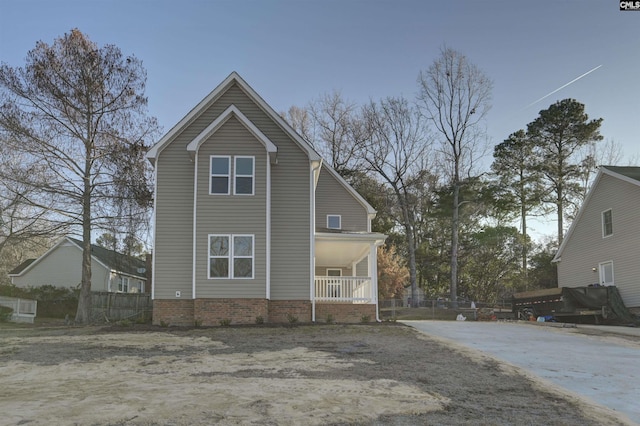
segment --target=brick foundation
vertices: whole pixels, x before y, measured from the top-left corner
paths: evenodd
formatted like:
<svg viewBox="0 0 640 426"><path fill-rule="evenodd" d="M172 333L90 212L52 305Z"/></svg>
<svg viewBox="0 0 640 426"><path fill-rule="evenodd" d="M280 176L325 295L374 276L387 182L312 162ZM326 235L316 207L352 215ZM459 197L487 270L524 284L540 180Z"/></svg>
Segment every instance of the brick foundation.
<svg viewBox="0 0 640 426"><path fill-rule="evenodd" d="M153 302L153 325L160 325L183 326L194 326L194 300L190 299L184 300L171 300L155 299Z"/></svg>
<svg viewBox="0 0 640 426"><path fill-rule="evenodd" d="M273 301L269 301L269 323L291 323L293 318L297 318L297 322L311 322L311 302L302 300L279 300Z"/></svg>
<svg viewBox="0 0 640 426"><path fill-rule="evenodd" d="M195 299L194 304L194 321L203 326L210 326L221 325L221 322L225 322L229 321L230 324L255 324L257 321L257 317L261 317L264 322L268 322L268 309L269 301L265 299Z"/></svg>
<svg viewBox="0 0 640 426"><path fill-rule="evenodd" d="M197 324L204 326L218 326L227 321L231 324L255 324L258 317L262 317L264 323L279 323L284 324L291 323L294 317L298 323L311 322L312 308L311 302L307 300L280 300L254 299L205 299L171 300L157 299L153 301L153 325L183 326L193 326ZM323 323L330 317L332 322L351 323L358 323L366 319L372 323L376 320L376 306L368 304L328 303L316 303L316 322Z"/></svg>
<svg viewBox="0 0 640 426"><path fill-rule="evenodd" d="M316 322L327 322L330 314L332 322L348 323L371 322L376 322L376 306L369 304L328 303L316 303Z"/></svg>

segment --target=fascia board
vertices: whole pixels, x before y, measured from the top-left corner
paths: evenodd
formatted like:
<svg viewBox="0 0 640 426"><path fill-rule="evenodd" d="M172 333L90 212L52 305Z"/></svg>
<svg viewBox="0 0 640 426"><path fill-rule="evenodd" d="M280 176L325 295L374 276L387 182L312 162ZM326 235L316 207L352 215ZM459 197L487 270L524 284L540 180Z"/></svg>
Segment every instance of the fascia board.
<svg viewBox="0 0 640 426"><path fill-rule="evenodd" d="M234 115L241 123L248 130L264 145L268 153L277 153L277 147L234 105L231 105L206 128L187 145L187 149L193 158L200 145L212 135L225 123Z"/></svg>
<svg viewBox="0 0 640 426"><path fill-rule="evenodd" d="M170 142L194 120L217 98L229 87L237 76L236 72L232 72L231 74L203 99L184 117L174 126L147 152L146 157L153 165L157 157L165 147Z"/></svg>
<svg viewBox="0 0 640 426"><path fill-rule="evenodd" d="M603 173L621 180L634 185L636 186L640 186L640 181L637 180L624 175L620 174L608 169L604 166L601 166L600 169Z"/></svg>

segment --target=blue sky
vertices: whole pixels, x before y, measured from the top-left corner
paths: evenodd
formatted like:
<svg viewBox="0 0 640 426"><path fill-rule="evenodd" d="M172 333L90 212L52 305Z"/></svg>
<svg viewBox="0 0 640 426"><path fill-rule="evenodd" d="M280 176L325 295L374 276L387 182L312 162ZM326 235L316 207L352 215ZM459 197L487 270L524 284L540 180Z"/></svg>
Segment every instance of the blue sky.
<svg viewBox="0 0 640 426"><path fill-rule="evenodd" d="M640 159L640 12L621 12L616 0L458 1L394 0L242 0L228 1L182 0L178 1L154 0L0 0L0 60L14 66L22 65L27 52L39 39L48 43L76 26L98 44L116 44L123 52L141 58L148 72L147 92L150 112L167 131L232 71L237 71L277 111L287 110L292 104L301 106L325 92L339 89L346 98L359 103L387 96L416 96L418 71L428 68L444 45L463 52L494 81L493 106L486 122L492 145L498 143L537 117L539 111L557 100L572 97L585 104L590 118L604 117L601 133L621 145L627 158ZM599 65L599 69L534 105L528 105Z"/></svg>

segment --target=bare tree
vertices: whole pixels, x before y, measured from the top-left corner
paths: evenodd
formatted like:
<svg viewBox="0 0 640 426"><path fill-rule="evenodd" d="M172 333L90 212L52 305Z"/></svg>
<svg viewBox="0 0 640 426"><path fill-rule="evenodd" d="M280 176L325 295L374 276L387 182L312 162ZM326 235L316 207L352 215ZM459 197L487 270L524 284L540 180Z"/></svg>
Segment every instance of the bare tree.
<svg viewBox="0 0 640 426"><path fill-rule="evenodd" d="M426 164L430 142L419 115L404 98L387 98L377 103L372 102L365 107L364 115L370 134L370 138L363 152L363 159L371 170L377 174L394 192L399 208L401 216L398 220L404 229L409 258L409 276L412 292L412 304L417 301L415 213L418 200L415 196L415 187L422 182L422 176L428 168Z"/></svg>
<svg viewBox="0 0 640 426"><path fill-rule="evenodd" d="M144 96L146 74L140 60L132 56L125 57L115 45L99 47L76 28L49 45L41 41L27 54L25 67L0 66L0 130L15 151L22 153L28 164L42 164L46 169L46 180L31 175L23 182L33 189L28 198L30 205L38 207L49 206L59 222L80 228L83 242L81 289L76 320L80 323L90 323L91 259L91 231L104 220L114 216L114 205L132 204L148 209L152 193L147 185L149 169L143 158L148 142L157 135L157 121L146 115L147 100ZM2 174L1 179L16 181L16 176Z"/></svg>
<svg viewBox="0 0 640 426"><path fill-rule="evenodd" d="M309 109L315 131L315 139L314 144L324 158L328 160L333 168L343 176L356 167L362 150L368 137L367 131L360 113L360 109L355 103L345 100L340 92L334 91L321 96L310 104Z"/></svg>
<svg viewBox="0 0 640 426"><path fill-rule="evenodd" d="M465 179L473 176L475 163L486 151L486 140L482 124L490 108L492 82L482 71L468 60L466 56L450 48L443 48L440 57L425 71L421 71L418 78L419 89L418 100L422 113L433 125L440 137L441 151L447 177L453 193L453 208L451 233L451 271L450 294L453 304L457 301L459 227L460 202L459 197L461 187Z"/></svg>

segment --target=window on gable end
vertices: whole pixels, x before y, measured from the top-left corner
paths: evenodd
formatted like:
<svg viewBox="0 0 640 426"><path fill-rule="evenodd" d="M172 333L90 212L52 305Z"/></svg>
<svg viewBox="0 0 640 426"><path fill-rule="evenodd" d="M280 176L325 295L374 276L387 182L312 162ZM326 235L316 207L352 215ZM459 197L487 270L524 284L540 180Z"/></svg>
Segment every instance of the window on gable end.
<svg viewBox="0 0 640 426"><path fill-rule="evenodd" d="M341 216L339 215L327 215L327 228L332 229L341 229Z"/></svg>
<svg viewBox="0 0 640 426"><path fill-rule="evenodd" d="M613 234L612 211L613 210L609 209L603 212L602 213L602 232L603 238L606 237L610 236Z"/></svg>
<svg viewBox="0 0 640 426"><path fill-rule="evenodd" d="M230 192L230 156L210 156L210 194L217 194L228 195Z"/></svg>
<svg viewBox="0 0 640 426"><path fill-rule="evenodd" d="M254 157L250 156L236 156L234 159L235 162L234 167L234 194L239 195L254 195L254 176L255 172L254 165Z"/></svg>

